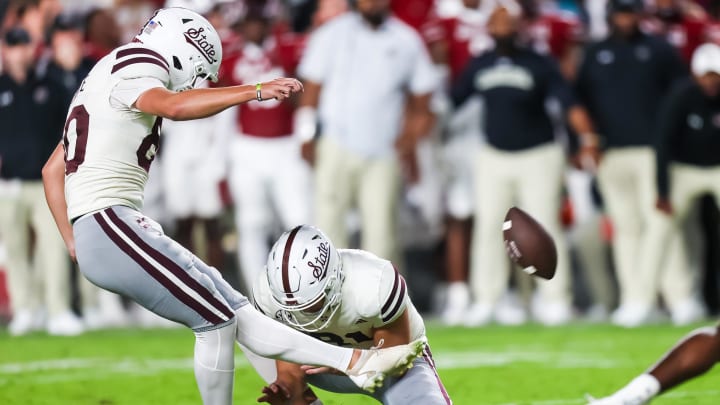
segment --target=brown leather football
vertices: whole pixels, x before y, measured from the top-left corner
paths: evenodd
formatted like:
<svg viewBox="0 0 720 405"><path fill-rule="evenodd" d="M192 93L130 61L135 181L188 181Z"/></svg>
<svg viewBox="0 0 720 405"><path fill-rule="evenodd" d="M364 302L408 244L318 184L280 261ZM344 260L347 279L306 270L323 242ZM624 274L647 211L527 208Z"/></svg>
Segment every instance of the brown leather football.
<svg viewBox="0 0 720 405"><path fill-rule="evenodd" d="M511 260L521 266L526 273L546 279L551 279L555 274L557 263L557 250L553 239L539 223L524 211L516 207L513 207L507 212L503 226L503 234L506 250Z"/></svg>

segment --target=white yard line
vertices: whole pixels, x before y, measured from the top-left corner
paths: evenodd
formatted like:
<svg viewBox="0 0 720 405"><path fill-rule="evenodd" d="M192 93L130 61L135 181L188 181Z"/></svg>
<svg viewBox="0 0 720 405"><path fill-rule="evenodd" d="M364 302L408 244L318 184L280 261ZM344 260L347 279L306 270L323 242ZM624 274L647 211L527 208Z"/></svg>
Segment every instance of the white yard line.
<svg viewBox="0 0 720 405"><path fill-rule="evenodd" d="M100 380L112 378L118 374L131 375L154 375L169 371L191 371L193 367L193 358L157 359L124 359L120 360L103 358L68 358L62 359L0 364L0 387L9 384L55 384L76 381ZM467 352L438 352L436 358L438 367L445 369L462 369L474 367L492 367L503 366L515 363L541 363L546 367L563 368L579 367L588 368L607 368L622 365L623 361L604 358L600 356L563 352L559 353L545 352L520 352L502 353L469 351ZM485 405L568 405L587 404L581 397L527 401L505 402ZM662 396L666 398L699 398L720 396L720 390L703 390L701 391L672 391ZM247 369L251 367L243 355L235 358L236 369Z"/></svg>
<svg viewBox="0 0 720 405"><path fill-rule="evenodd" d="M516 351L504 353L492 352L464 351L438 352L435 358L438 369L461 369L479 367L496 367L519 363L541 364L548 367L559 368L611 368L623 365L623 361L612 359L599 355L590 355L562 352L556 353L550 352ZM120 360L101 358L67 358L63 359L8 363L0 363L0 377L20 374L89 369L107 372L130 373L140 370L144 372L162 371L176 369L193 369L193 358L167 359L134 359L128 358ZM236 361L236 368L243 368L250 366L243 356L237 356Z"/></svg>

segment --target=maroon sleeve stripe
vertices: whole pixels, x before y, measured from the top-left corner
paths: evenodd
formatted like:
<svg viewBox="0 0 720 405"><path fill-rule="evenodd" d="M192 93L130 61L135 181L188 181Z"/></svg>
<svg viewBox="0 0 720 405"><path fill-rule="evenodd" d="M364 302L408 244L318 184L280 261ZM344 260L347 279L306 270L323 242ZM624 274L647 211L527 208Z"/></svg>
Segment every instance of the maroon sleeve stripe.
<svg viewBox="0 0 720 405"><path fill-rule="evenodd" d="M121 62L115 64L111 70L111 74L116 72L123 68L133 64L144 63L148 63L156 65L163 69L165 71L169 73L169 69L167 66L157 59L152 57L136 57L134 58L128 59Z"/></svg>
<svg viewBox="0 0 720 405"><path fill-rule="evenodd" d="M134 55L148 55L153 56L159 59L165 66L169 68L169 65L162 55L152 50L145 48L129 48L118 51L116 55L116 59L118 59L129 56Z"/></svg>
<svg viewBox="0 0 720 405"><path fill-rule="evenodd" d="M387 300L383 306L381 310L381 314L383 314L387 312L391 306L395 299L396 294L400 280L400 278L399 274L396 269L395 272L395 277L393 287L390 294Z"/></svg>
<svg viewBox="0 0 720 405"><path fill-rule="evenodd" d="M405 279L400 276L400 282L401 288L394 307L387 315L382 318L383 322L387 322L392 319L396 316L404 301L406 289Z"/></svg>

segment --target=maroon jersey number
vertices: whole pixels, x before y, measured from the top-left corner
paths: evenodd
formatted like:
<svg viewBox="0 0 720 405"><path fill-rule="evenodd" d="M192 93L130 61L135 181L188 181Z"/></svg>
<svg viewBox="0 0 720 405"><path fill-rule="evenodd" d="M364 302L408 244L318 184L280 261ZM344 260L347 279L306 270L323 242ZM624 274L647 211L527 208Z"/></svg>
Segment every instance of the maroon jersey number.
<svg viewBox="0 0 720 405"><path fill-rule="evenodd" d="M64 146L65 174L68 175L77 171L79 166L84 162L88 135L89 119L89 114L85 107L81 104L74 107L71 111L66 121L64 128L63 142ZM75 131L76 137L73 149L72 159L68 160L70 147L70 140L68 136L68 129L73 121L75 121Z"/></svg>
<svg viewBox="0 0 720 405"><path fill-rule="evenodd" d="M65 168L65 174L68 175L77 171L80 165L84 162L88 138L88 131L90 118L87 109L82 105L77 105L71 111L65 123L63 137ZM151 133L143 139L137 151L138 165L146 171L149 171L150 166L159 148L160 134L160 130L162 122L162 118L158 117L153 126ZM71 140L68 134L68 130L74 120L75 124L75 135L74 143L71 147ZM71 148L73 152L71 160L69 157Z"/></svg>

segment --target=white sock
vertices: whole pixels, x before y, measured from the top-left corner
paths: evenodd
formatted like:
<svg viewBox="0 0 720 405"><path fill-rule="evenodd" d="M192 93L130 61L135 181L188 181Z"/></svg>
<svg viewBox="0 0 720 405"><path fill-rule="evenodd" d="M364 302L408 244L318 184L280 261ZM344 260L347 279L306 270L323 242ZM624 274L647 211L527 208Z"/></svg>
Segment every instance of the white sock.
<svg viewBox="0 0 720 405"><path fill-rule="evenodd" d="M253 352L261 356L301 364L326 366L334 368L344 372L348 368L353 353L353 349L330 345L295 330L261 314L250 305L245 305L235 312L237 320L237 341Z"/></svg>
<svg viewBox="0 0 720 405"><path fill-rule="evenodd" d="M634 399L640 401L643 403L656 396L660 390L660 384L656 378L649 374L641 374L614 395L621 399Z"/></svg>
<svg viewBox="0 0 720 405"><path fill-rule="evenodd" d="M217 329L199 332L195 332L196 340L194 358L194 369L198 386L204 405L232 405L232 398L234 378L234 343L236 331L236 323L234 319L230 324Z"/></svg>

